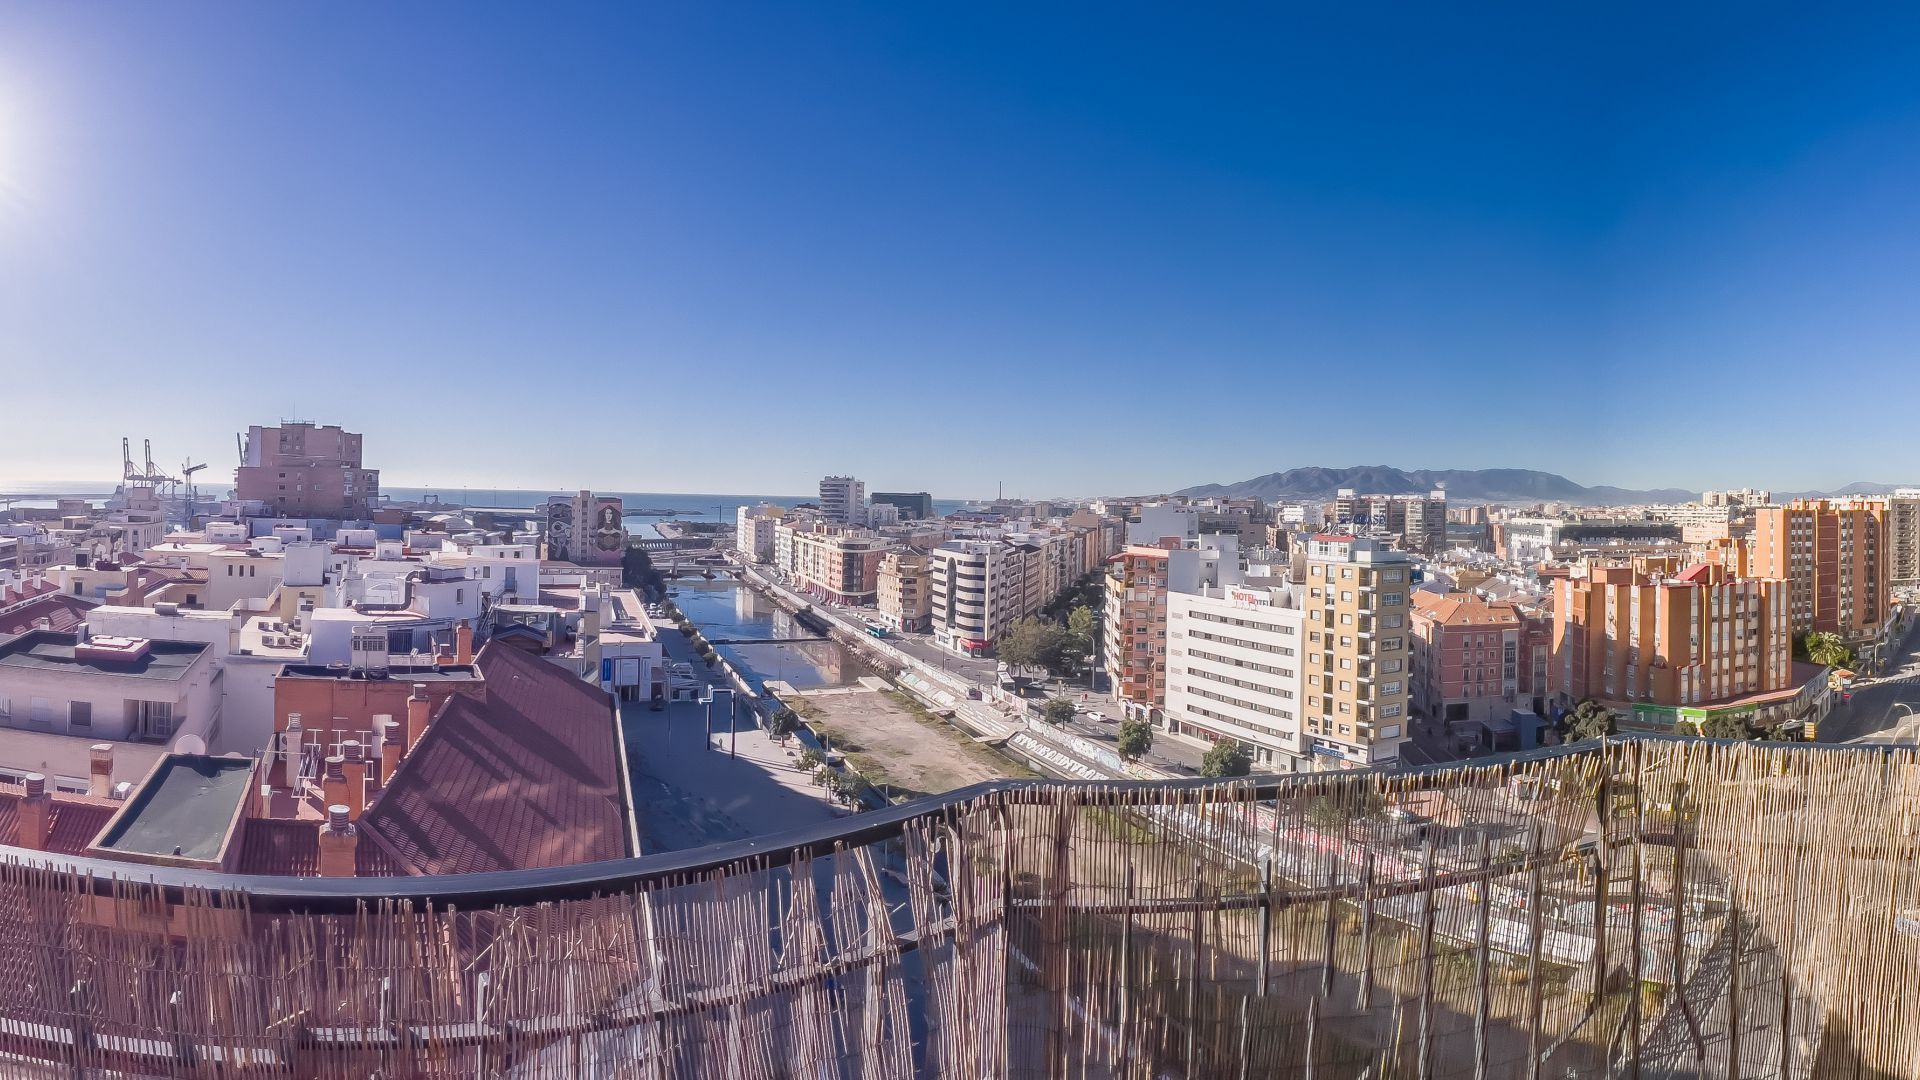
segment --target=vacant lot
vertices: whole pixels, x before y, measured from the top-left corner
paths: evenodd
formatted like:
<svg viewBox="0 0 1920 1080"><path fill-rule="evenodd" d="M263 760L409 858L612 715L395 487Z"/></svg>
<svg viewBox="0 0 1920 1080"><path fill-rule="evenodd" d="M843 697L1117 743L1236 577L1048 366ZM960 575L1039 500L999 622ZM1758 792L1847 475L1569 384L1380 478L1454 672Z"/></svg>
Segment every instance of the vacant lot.
<svg viewBox="0 0 1920 1080"><path fill-rule="evenodd" d="M895 798L937 793L987 780L1036 777L1034 772L990 747L972 741L897 691L845 690L798 696L790 702L816 732L829 739L833 748L844 752L853 766L875 784L888 784Z"/></svg>

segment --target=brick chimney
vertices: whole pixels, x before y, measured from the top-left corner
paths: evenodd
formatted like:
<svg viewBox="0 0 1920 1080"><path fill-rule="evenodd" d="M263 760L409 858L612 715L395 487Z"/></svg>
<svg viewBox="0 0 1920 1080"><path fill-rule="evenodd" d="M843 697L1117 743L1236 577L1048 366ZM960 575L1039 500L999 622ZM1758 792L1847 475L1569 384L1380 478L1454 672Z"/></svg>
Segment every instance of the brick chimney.
<svg viewBox="0 0 1920 1080"><path fill-rule="evenodd" d="M320 826L318 840L318 875L324 877L354 877L356 872L357 829L352 823L348 806L335 804L328 807L328 820Z"/></svg>
<svg viewBox="0 0 1920 1080"><path fill-rule="evenodd" d="M425 732L429 722L431 703L427 696L425 684L413 684L412 692L407 701L406 738L406 751L411 752Z"/></svg>
<svg viewBox="0 0 1920 1080"><path fill-rule="evenodd" d="M330 808L336 804L345 805L348 801L344 755L337 754L326 757L322 785L323 798Z"/></svg>
<svg viewBox="0 0 1920 1080"><path fill-rule="evenodd" d="M455 665L470 665L473 660L473 630L469 620L461 620L457 625L455 632Z"/></svg>
<svg viewBox="0 0 1920 1080"><path fill-rule="evenodd" d="M349 807L351 820L357 821L364 809L367 801L367 787L368 765L361 743L356 740L348 740L342 743L343 768L346 785L346 795L345 804Z"/></svg>
<svg viewBox="0 0 1920 1080"><path fill-rule="evenodd" d="M16 820L17 846L45 851L50 836L52 801L47 791L45 775L38 773L28 773L25 778L25 793L18 807Z"/></svg>
<svg viewBox="0 0 1920 1080"><path fill-rule="evenodd" d="M403 726L390 716L375 717L375 724L379 739L380 781L383 787L391 781L407 748Z"/></svg>
<svg viewBox="0 0 1920 1080"><path fill-rule="evenodd" d="M114 749L112 743L98 743L90 745L90 771L88 795L98 798L106 798L111 797Z"/></svg>

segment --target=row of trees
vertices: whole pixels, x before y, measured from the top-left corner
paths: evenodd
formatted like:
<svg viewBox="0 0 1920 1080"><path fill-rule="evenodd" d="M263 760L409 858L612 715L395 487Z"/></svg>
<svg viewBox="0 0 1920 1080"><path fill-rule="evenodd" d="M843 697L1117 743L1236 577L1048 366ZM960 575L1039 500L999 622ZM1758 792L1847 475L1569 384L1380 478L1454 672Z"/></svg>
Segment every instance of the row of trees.
<svg viewBox="0 0 1920 1080"><path fill-rule="evenodd" d="M1612 712L1592 698L1581 702L1561 720L1560 729L1564 741L1577 742L1616 734L1619 728ZM1698 734L1708 738L1745 740L1774 738L1772 730L1754 724L1744 716L1720 713L1709 716L1697 725Z"/></svg>
<svg viewBox="0 0 1920 1080"><path fill-rule="evenodd" d="M994 644L999 660L1015 667L1038 667L1057 677L1069 677L1080 672L1085 657L1092 652L1095 618L1090 607L1080 606L1072 609L1064 626L1031 617L1017 621Z"/></svg>

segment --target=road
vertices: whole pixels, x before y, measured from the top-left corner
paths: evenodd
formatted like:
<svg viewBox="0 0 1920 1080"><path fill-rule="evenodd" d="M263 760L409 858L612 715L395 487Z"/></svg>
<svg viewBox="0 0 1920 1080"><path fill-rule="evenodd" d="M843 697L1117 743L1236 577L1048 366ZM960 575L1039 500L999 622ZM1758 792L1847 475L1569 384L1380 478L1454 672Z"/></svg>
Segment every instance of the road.
<svg viewBox="0 0 1920 1080"><path fill-rule="evenodd" d="M1850 702L1839 703L1820 725L1819 740L1823 742L1881 743L1895 741L1914 741L1920 734L1920 722L1911 719L1920 709L1920 635L1916 635L1920 620L1916 620L1892 654L1883 677L1855 684Z"/></svg>

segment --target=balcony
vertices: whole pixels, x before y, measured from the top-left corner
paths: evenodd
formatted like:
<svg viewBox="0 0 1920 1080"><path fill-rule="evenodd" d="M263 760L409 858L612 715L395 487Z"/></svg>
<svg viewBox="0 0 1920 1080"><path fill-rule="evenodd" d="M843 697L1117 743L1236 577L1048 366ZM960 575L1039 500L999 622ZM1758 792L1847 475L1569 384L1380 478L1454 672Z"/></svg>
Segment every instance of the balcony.
<svg viewBox="0 0 1920 1080"><path fill-rule="evenodd" d="M1226 784L1198 781L986 784L777 835L623 861L466 877L271 878L58 856L14 848L0 958L16 975L0 1000L0 1048L18 1075L950 1077L992 1075L1303 1076L1311 1059L1338 1075L1387 1075L1425 1050L1431 1076L1528 1075L1510 1056L1475 1064L1475 1027L1488 1047L1540 1047L1539 1076L1595 1075L1615 1064L1672 1075L1721 1075L1727 1047L1743 1049L1744 1077L1800 1076L1817 1053L1841 1075L1906 1075L1920 1015L1885 1004L1906 999L1912 916L1901 897L1859 910L1831 895L1831 877L1890 884L1911 845L1903 831L1920 796L1885 788L1886 762L1912 767L1916 750L1730 743L1703 755L1696 740L1645 736L1584 743L1392 778L1322 752L1331 773ZM1603 1025L1575 1006L1531 1009L1512 981L1536 960L1570 980L1616 971L1666 991ZM1410 798L1495 830L1502 839L1433 846L1382 809ZM1590 874L1592 823L1616 867L1656 866L1634 884ZM1356 946L1356 910L1396 943L1391 959ZM1615 930L1600 938L1568 908L1611 904ZM1780 873L1779 860L1821 859L1825 874ZM1412 1016L1445 1017L1444 1038L1423 1038ZM1372 1000L1350 992L1374 973ZM1489 918L1509 928L1479 940ZM1418 978L1444 960L1448 977Z"/></svg>

